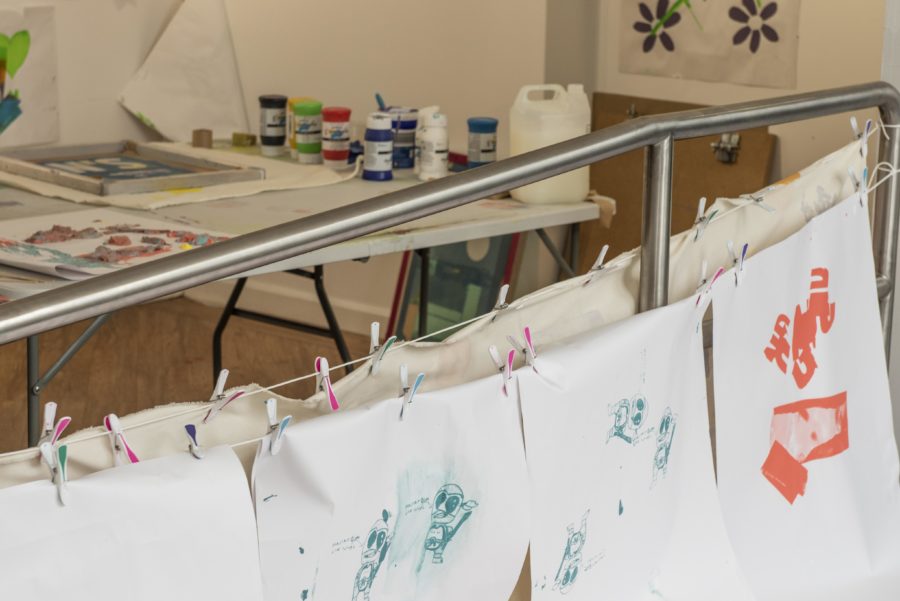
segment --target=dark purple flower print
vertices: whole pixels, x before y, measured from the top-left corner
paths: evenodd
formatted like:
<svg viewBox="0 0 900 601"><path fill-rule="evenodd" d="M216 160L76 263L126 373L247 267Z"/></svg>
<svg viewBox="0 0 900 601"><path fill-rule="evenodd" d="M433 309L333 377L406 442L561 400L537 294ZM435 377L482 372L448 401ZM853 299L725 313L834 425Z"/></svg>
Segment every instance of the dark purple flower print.
<svg viewBox="0 0 900 601"><path fill-rule="evenodd" d="M749 48L752 53L757 53L763 36L771 42L779 42L777 31L766 22L777 13L777 2L770 2L758 9L756 0L742 0L743 9L739 6L732 6L729 11L729 17L734 21L742 25L735 34L733 38L733 45L740 45L749 38Z"/></svg>
<svg viewBox="0 0 900 601"><path fill-rule="evenodd" d="M675 45L673 39L666 30L678 24L682 18L678 12L669 10L669 0L658 0L655 14L645 2L640 2L638 6L640 14L642 20L636 21L633 26L634 30L645 35L642 48L644 53L648 53L653 49L658 38L662 46L668 51L674 51Z"/></svg>

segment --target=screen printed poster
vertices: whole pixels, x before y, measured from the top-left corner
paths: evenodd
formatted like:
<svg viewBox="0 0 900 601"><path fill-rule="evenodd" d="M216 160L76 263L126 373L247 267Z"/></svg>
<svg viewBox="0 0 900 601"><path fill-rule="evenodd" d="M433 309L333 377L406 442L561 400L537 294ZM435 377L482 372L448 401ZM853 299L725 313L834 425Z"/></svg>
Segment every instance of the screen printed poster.
<svg viewBox="0 0 900 601"><path fill-rule="evenodd" d="M507 383L509 395L503 393L502 375L498 375L436 392L418 392L410 405L399 397L305 421L285 430L283 445L277 455L261 453L254 466L253 485L258 521L260 558L267 601L358 601L508 599L517 581L526 554L530 516L527 477L515 381Z"/></svg>
<svg viewBox="0 0 900 601"><path fill-rule="evenodd" d="M533 510L531 549L532 600L601 601L642 600L711 601L752 599L729 545L716 494L710 439L701 330L698 326L707 306L690 299L638 315L578 337L563 346L539 353L536 371L527 366L518 371Z"/></svg>
<svg viewBox="0 0 900 601"><path fill-rule="evenodd" d="M714 289L714 370L717 438L718 481L726 523L739 561L755 593L763 599L894 599L900 583L900 493L897 450L892 428L891 405L878 308L867 208L857 194L817 217L788 239L747 260L738 285L732 273L720 278Z"/></svg>

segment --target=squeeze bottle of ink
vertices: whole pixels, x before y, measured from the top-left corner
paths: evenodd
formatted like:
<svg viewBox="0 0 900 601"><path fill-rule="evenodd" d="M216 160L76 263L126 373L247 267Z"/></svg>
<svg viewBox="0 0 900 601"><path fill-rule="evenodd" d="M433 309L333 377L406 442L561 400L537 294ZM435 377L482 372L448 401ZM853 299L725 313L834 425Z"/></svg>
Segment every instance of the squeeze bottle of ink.
<svg viewBox="0 0 900 601"><path fill-rule="evenodd" d="M426 181L445 177L448 172L448 122L445 114L437 112L432 112L420 117L424 122L417 138L417 145L419 149L419 155L417 159L418 177L421 181Z"/></svg>
<svg viewBox="0 0 900 601"><path fill-rule="evenodd" d="M414 151L418 114L415 108L395 107L388 109L392 117L393 139L393 168L412 168L414 164Z"/></svg>
<svg viewBox="0 0 900 601"><path fill-rule="evenodd" d="M490 117L473 117L468 119L468 167L476 167L496 160L497 131L498 120Z"/></svg>
<svg viewBox="0 0 900 601"><path fill-rule="evenodd" d="M421 138L426 122L431 114L439 112L440 107L436 105L429 106L418 109L418 117L415 141L414 160L414 173L418 175L420 172L420 158L422 149L421 146Z"/></svg>
<svg viewBox="0 0 900 601"><path fill-rule="evenodd" d="M259 97L260 109L260 132L261 153L266 156L278 156L282 153L286 138L286 111L287 97L280 95L263 95Z"/></svg>
<svg viewBox="0 0 900 601"><path fill-rule="evenodd" d="M363 173L363 179L378 181L392 180L392 164L393 136L391 114L384 112L375 112L368 115L364 139L365 143Z"/></svg>
<svg viewBox="0 0 900 601"><path fill-rule="evenodd" d="M318 164L322 162L321 150L322 132L322 103L316 100L309 99L295 103L293 107L294 112L295 138L298 162L305 164Z"/></svg>
<svg viewBox="0 0 900 601"><path fill-rule="evenodd" d="M322 155L325 166L335 170L341 170L346 169L350 166L348 162L350 147L350 122L351 109L344 107L324 107L322 111Z"/></svg>

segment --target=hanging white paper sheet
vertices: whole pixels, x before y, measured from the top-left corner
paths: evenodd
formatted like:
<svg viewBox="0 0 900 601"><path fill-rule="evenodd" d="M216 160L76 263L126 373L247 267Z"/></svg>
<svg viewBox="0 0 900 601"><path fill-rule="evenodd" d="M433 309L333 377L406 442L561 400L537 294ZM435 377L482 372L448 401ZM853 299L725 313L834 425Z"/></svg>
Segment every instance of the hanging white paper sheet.
<svg viewBox="0 0 900 601"><path fill-rule="evenodd" d="M191 228L174 223L103 209L81 211L10 220L0 222L0 264L72 280L78 280L114 271L127 266L151 261L159 257L178 253L227 239L228 235Z"/></svg>
<svg viewBox="0 0 900 601"><path fill-rule="evenodd" d="M125 87L120 102L146 125L155 129L169 140L190 141L193 129L205 128L212 130L215 138L229 138L233 132L245 132L249 129L226 9L222 0L187 0L178 10L143 64Z"/></svg>
<svg viewBox="0 0 900 601"><path fill-rule="evenodd" d="M855 195L810 221L800 232L746 261L738 287L731 272L719 280L714 289L714 368L719 488L727 527L748 581L762 600L896 599L900 585L900 493L897 450L892 429L890 400L877 301L867 209Z"/></svg>
<svg viewBox="0 0 900 601"><path fill-rule="evenodd" d="M710 446L701 332L698 325L705 309L692 298L583 335L558 348L539 352L537 372L526 366L518 371L533 508L531 551L532 599L600 600L651 600L718 601L751 598L737 567L719 511Z"/></svg>
<svg viewBox="0 0 900 601"><path fill-rule="evenodd" d="M228 447L208 448L202 461L186 453L103 471L68 483L68 505L59 505L56 489L49 479L0 490L0 598L12 600L133 601L189 600L262 601L253 512L245 476L238 460Z"/></svg>
<svg viewBox="0 0 900 601"><path fill-rule="evenodd" d="M4 48L0 56L0 136L0 147L29 145L53 142L59 138L59 127L57 77L57 53L55 19L55 9L49 6L6 9L0 10L0 47Z"/></svg>
<svg viewBox="0 0 900 601"><path fill-rule="evenodd" d="M455 599L507 600L518 578L528 544L529 509L526 472L516 392L502 394L500 375L435 393L418 393L400 421L402 401L398 398L307 421L288 429L280 452L274 457L264 453L254 466L254 494L258 515L261 562L267 600L421 601Z"/></svg>

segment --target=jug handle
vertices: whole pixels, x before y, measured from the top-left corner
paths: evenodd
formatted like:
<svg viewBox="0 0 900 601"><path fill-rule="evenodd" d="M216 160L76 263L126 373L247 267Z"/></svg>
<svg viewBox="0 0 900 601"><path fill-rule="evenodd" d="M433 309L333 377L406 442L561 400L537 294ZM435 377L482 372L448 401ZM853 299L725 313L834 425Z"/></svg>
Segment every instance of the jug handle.
<svg viewBox="0 0 900 601"><path fill-rule="evenodd" d="M565 88L558 84L536 84L534 85L526 85L521 88L516 99L516 103L531 102L535 102L528 98L529 93L536 91L542 92L547 91L554 92L554 99L566 93Z"/></svg>

